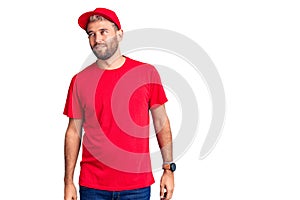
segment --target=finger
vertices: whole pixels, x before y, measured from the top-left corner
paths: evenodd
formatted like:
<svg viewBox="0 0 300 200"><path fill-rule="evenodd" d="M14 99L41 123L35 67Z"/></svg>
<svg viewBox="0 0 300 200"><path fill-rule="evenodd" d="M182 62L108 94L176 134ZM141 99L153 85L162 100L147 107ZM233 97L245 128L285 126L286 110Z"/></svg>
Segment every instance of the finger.
<svg viewBox="0 0 300 200"><path fill-rule="evenodd" d="M164 186L162 184L160 187L160 198L164 198Z"/></svg>
<svg viewBox="0 0 300 200"><path fill-rule="evenodd" d="M164 192L163 196L161 196L160 200L166 200L167 192Z"/></svg>
<svg viewBox="0 0 300 200"><path fill-rule="evenodd" d="M168 200L170 200L172 197L173 193L173 189L167 189L167 194L165 199Z"/></svg>

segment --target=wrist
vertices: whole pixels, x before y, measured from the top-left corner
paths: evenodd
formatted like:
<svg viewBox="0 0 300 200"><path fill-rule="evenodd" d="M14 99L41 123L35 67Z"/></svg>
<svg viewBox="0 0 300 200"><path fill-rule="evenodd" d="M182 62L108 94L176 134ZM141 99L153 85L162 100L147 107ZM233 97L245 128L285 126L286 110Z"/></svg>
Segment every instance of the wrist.
<svg viewBox="0 0 300 200"><path fill-rule="evenodd" d="M67 185L75 184L73 182L73 179L67 178L64 179L64 184Z"/></svg>
<svg viewBox="0 0 300 200"><path fill-rule="evenodd" d="M173 175L175 173L173 172L172 171L167 169L163 169L163 173L167 175Z"/></svg>
<svg viewBox="0 0 300 200"><path fill-rule="evenodd" d="M176 170L176 164L172 162L168 162L167 164L165 161L162 167L163 170L164 168L164 171L168 171L173 172Z"/></svg>

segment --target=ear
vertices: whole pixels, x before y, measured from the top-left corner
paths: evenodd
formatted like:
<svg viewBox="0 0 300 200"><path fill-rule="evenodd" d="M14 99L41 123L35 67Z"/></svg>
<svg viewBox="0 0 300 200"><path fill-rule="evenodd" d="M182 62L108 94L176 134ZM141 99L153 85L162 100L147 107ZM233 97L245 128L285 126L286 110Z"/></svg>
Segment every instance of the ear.
<svg viewBox="0 0 300 200"><path fill-rule="evenodd" d="M119 42L123 39L123 30L121 29L116 32L117 38Z"/></svg>

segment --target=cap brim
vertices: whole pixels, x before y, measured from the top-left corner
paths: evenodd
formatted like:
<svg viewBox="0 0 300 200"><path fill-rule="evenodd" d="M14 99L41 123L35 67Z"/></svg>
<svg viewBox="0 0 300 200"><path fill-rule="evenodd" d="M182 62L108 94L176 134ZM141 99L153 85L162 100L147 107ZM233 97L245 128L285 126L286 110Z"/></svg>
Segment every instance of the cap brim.
<svg viewBox="0 0 300 200"><path fill-rule="evenodd" d="M93 11L89 11L91 12L87 12L81 15L78 19L78 23L81 28L85 30L86 30L88 21L89 21L90 16L97 14Z"/></svg>

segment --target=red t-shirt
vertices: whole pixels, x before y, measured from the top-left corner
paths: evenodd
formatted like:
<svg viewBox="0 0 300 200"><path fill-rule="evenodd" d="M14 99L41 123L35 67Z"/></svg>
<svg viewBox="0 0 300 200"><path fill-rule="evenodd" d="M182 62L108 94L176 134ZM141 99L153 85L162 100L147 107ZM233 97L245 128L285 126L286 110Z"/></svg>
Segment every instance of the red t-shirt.
<svg viewBox="0 0 300 200"><path fill-rule="evenodd" d="M135 189L149 186L154 183L149 152L149 109L165 103L167 99L158 73L154 66L136 61L126 57L126 61L120 68L112 70L102 70L95 63L89 66L74 76L71 82L69 89L65 107L64 114L71 118L79 118L83 120L83 125L84 133L82 143L82 157L79 185L97 189L116 191Z"/></svg>

